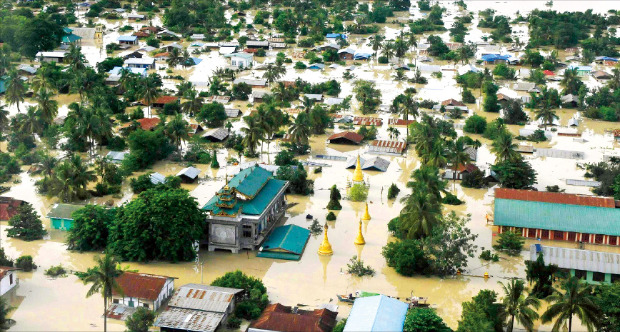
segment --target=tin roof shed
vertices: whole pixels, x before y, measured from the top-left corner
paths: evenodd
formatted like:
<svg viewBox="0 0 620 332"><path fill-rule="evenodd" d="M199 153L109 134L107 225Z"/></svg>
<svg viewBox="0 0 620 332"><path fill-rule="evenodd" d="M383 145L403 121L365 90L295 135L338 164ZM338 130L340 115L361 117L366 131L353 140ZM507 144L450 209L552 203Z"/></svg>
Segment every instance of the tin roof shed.
<svg viewBox="0 0 620 332"><path fill-rule="evenodd" d="M270 236L259 250L257 257L272 258L288 260L298 260L300 259L310 235L310 231L308 229L295 225L285 225L274 229Z"/></svg>

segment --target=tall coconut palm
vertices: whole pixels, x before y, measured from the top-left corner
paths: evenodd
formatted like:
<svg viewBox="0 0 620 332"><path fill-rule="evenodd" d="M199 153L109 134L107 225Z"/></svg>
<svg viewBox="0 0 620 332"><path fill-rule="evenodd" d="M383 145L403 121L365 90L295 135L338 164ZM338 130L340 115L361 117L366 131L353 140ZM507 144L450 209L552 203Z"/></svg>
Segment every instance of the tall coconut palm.
<svg viewBox="0 0 620 332"><path fill-rule="evenodd" d="M141 94L144 101L148 107L148 116L151 117L151 105L161 94L160 90L159 81L155 75L156 74L151 74L143 79L141 83L142 85L141 90Z"/></svg>
<svg viewBox="0 0 620 332"><path fill-rule="evenodd" d="M189 139L189 130L188 128L189 124L183 118L181 114L176 114L172 120L166 124L165 132L167 137L174 143L178 151L180 151L182 142L183 142Z"/></svg>
<svg viewBox="0 0 620 332"><path fill-rule="evenodd" d="M393 127L388 127L387 131L389 136L390 140L398 140L399 135L400 137L400 132L397 128Z"/></svg>
<svg viewBox="0 0 620 332"><path fill-rule="evenodd" d="M507 284L500 283L504 292L503 305L502 309L508 320L506 326L506 332L512 332L514 327L515 320L522 325L523 325L528 332L533 331L534 322L540 317L536 311L540 306L540 302L536 297L526 294L526 292L523 280L513 278Z"/></svg>
<svg viewBox="0 0 620 332"><path fill-rule="evenodd" d="M89 269L83 280L85 284L92 284L86 296L89 297L100 292L104 299L104 332L107 332L107 311L108 299L112 297L113 292L123 294L123 291L116 280L123 272L122 270L118 268L120 262L109 252L107 250L103 257L95 257L96 264L93 268Z"/></svg>
<svg viewBox="0 0 620 332"><path fill-rule="evenodd" d="M418 156L421 160L423 164L427 164L433 145L436 135L432 127L428 125L424 124L415 124L413 133L412 138Z"/></svg>
<svg viewBox="0 0 620 332"><path fill-rule="evenodd" d="M172 49L169 53L168 59L166 61L168 65L171 69L175 67L180 63L181 59L181 54L178 48L172 48Z"/></svg>
<svg viewBox="0 0 620 332"><path fill-rule="evenodd" d="M382 48L382 45L384 37L382 35L378 35L378 34L373 37L371 42L371 46L376 56L378 50Z"/></svg>
<svg viewBox="0 0 620 332"><path fill-rule="evenodd" d="M95 129L93 132L93 139L98 143L100 148L104 144L113 137L113 125L111 121L111 113L108 109L101 107L97 107L94 111L94 116L93 120L95 123Z"/></svg>
<svg viewBox="0 0 620 332"><path fill-rule="evenodd" d="M521 158L520 154L516 150L517 144L513 143L513 139L512 135L507 131L503 131L496 137L492 144L491 151L496 154L496 162L511 161L515 161Z"/></svg>
<svg viewBox="0 0 620 332"><path fill-rule="evenodd" d="M280 78L286 73L286 69L284 66L280 65L268 64L264 73L263 78L265 78L268 84L272 83L276 81Z"/></svg>
<svg viewBox="0 0 620 332"><path fill-rule="evenodd" d="M191 117L198 113L201 109L203 104L203 99L199 97L198 93L193 87L185 92L184 96L186 100L181 105L183 112Z"/></svg>
<svg viewBox="0 0 620 332"><path fill-rule="evenodd" d="M414 100L413 93L408 92L400 95L395 98L391 107L392 111L398 114L402 114L404 120L408 122L410 114L415 120L419 114L418 107L418 103ZM409 125L405 121L406 129L406 140L409 136Z"/></svg>
<svg viewBox="0 0 620 332"><path fill-rule="evenodd" d="M308 117L306 113L300 113L295 120L295 122L291 125L289 129L289 133L291 137L291 141L298 145L308 144L309 138L311 133L311 129L309 123Z"/></svg>
<svg viewBox="0 0 620 332"><path fill-rule="evenodd" d="M413 192L426 190L432 194L434 202L438 204L441 200L441 194L446 194L447 182L441 179L439 173L439 169L435 167L423 165L418 169L413 171L411 175L412 181L407 182L407 187L412 189ZM401 199L401 202L406 203L409 196L408 194Z"/></svg>
<svg viewBox="0 0 620 332"><path fill-rule="evenodd" d="M396 57L398 57L400 62L402 62L402 59L405 55L408 49L408 45L406 41L403 39L399 37L400 38L397 38L393 45L394 49L394 53Z"/></svg>
<svg viewBox="0 0 620 332"><path fill-rule="evenodd" d="M7 82L6 83L6 87L5 96L7 103L12 105L15 104L17 108L18 112L20 112L19 103L24 101L24 96L27 90L26 86L24 82L21 78L16 70L11 70L9 73Z"/></svg>
<svg viewBox="0 0 620 332"><path fill-rule="evenodd" d="M8 126L10 122L9 117L10 112L6 109L5 105L0 105L0 132L2 132Z"/></svg>
<svg viewBox="0 0 620 332"><path fill-rule="evenodd" d="M246 127L240 129L244 135L242 143L248 150L251 155L256 155L256 148L260 143L264 136L264 132L255 116L247 116L243 118L246 125Z"/></svg>
<svg viewBox="0 0 620 332"><path fill-rule="evenodd" d="M395 52L394 51L394 42L392 41L387 41L383 43L382 52L382 53L387 59L389 63L389 59L394 56Z"/></svg>
<svg viewBox="0 0 620 332"><path fill-rule="evenodd" d="M535 118L542 121L545 129L546 130L548 125L553 124L553 121L559 118L555 111L550 107L548 103L544 102L543 103L541 108L534 111L535 113Z"/></svg>
<svg viewBox="0 0 620 332"><path fill-rule="evenodd" d="M446 144L443 139L436 139L432 141L432 145L428 155L426 164L435 167L440 168L446 165L448 161L448 153Z"/></svg>
<svg viewBox="0 0 620 332"><path fill-rule="evenodd" d="M81 47L73 43L69 47L65 60L69 63L73 73L75 73L86 68L85 64L86 60L84 56L81 52Z"/></svg>
<svg viewBox="0 0 620 332"><path fill-rule="evenodd" d="M407 234L407 238L411 239L424 237L430 235L433 228L441 222L441 205L437 203L433 193L426 188L420 187L409 196L399 216L400 224L402 231Z"/></svg>
<svg viewBox="0 0 620 332"><path fill-rule="evenodd" d="M453 190L455 190L456 178L457 173L460 166L465 164L470 161L470 157L467 152L464 140L461 138L451 141L448 145L448 159L452 165L453 175Z"/></svg>
<svg viewBox="0 0 620 332"><path fill-rule="evenodd" d="M184 69L191 65L191 57L189 52L186 48L182 53L180 59L180 61Z"/></svg>
<svg viewBox="0 0 620 332"><path fill-rule="evenodd" d="M568 332L572 332L572 326L573 316L577 316L581 322L590 332L594 331L599 326L600 318L602 314L601 309L592 301L592 286L581 281L576 277L570 277L562 286L564 293L554 288L554 292L545 299L550 305L541 317L543 323L547 323L555 320L551 331L559 331L563 325L568 325Z"/></svg>
<svg viewBox="0 0 620 332"><path fill-rule="evenodd" d="M73 177L73 182L78 190L78 197L85 197L89 183L96 181L96 176L94 171L90 169L83 161L79 155L71 155L68 161L69 162Z"/></svg>
<svg viewBox="0 0 620 332"><path fill-rule="evenodd" d="M52 99L53 93L45 88L41 88L34 97L38 105L42 120L48 125L52 123L58 113L58 102Z"/></svg>
<svg viewBox="0 0 620 332"><path fill-rule="evenodd" d="M40 134L43 129L43 122L41 118L40 112L37 108L33 106L29 106L25 114L18 114L16 118L15 118L18 124L18 127L21 132L27 133L31 135L34 134Z"/></svg>
<svg viewBox="0 0 620 332"><path fill-rule="evenodd" d="M49 68L46 64L37 71L36 75L32 78L31 83L31 87L34 92L37 93L42 89L47 89L45 90L51 91L55 90L54 86L51 83L47 76L48 68Z"/></svg>

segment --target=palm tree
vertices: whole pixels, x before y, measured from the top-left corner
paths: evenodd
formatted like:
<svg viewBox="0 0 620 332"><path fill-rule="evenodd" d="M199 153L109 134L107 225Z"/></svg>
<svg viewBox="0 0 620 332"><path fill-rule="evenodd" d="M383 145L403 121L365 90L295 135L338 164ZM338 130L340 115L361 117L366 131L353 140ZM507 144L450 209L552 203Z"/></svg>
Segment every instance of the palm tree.
<svg viewBox="0 0 620 332"><path fill-rule="evenodd" d="M515 320L522 325L523 325L528 332L532 331L534 323L539 317L538 313L536 311L540 306L540 302L536 297L529 295L526 296L525 291L524 281L514 278L505 284L499 282L503 289L505 296L503 299L503 309L505 314L509 320L507 324L506 332L512 332L513 330Z"/></svg>
<svg viewBox="0 0 620 332"><path fill-rule="evenodd" d="M439 175L439 169L435 167L423 165L418 169L413 171L411 175L412 181L407 182L407 187L412 189L413 192L421 190L426 190L433 194L433 198L435 203L441 202L441 194L446 194L447 192L446 188L447 182L441 179ZM402 198L401 202L405 203L409 196L407 195Z"/></svg>
<svg viewBox="0 0 620 332"><path fill-rule="evenodd" d="M41 114L41 117L47 125L51 124L58 113L58 102L52 99L53 95L50 91L45 88L41 88L38 92L35 97L36 101L37 101L39 110Z"/></svg>
<svg viewBox="0 0 620 332"><path fill-rule="evenodd" d="M453 174L453 190L455 190L456 179L456 175L460 165L463 165L470 160L470 157L466 150L465 142L462 137L454 141L450 141L450 144L448 144L449 151L448 152L448 158L452 164Z"/></svg>
<svg viewBox="0 0 620 332"><path fill-rule="evenodd" d="M175 67L180 63L181 59L181 55L179 49L175 48L174 48L169 52L169 56L167 60L166 61L168 65L171 69Z"/></svg>
<svg viewBox="0 0 620 332"><path fill-rule="evenodd" d="M564 293L554 288L554 292L546 298L546 301L551 304L541 317L543 323L548 323L555 319L553 326L552 331L560 331L561 326L565 325L568 320L568 332L572 332L572 324L573 316L576 315L584 326L591 332L595 330L599 325L600 318L602 314L601 309L592 300L592 286L580 281L578 277L570 277L562 286Z"/></svg>
<svg viewBox="0 0 620 332"><path fill-rule="evenodd" d="M39 90L44 89L50 91L54 90L54 86L52 85L50 81L47 77L48 66L44 65L37 71L36 75L32 78L31 83L31 87L36 94Z"/></svg>
<svg viewBox="0 0 620 332"><path fill-rule="evenodd" d="M187 49L185 49L182 54L180 60L181 63L184 69L186 69L190 64L191 58L190 54Z"/></svg>
<svg viewBox="0 0 620 332"><path fill-rule="evenodd" d="M393 127L388 127L387 131L389 135L391 141L392 140L398 140L399 135L400 137L400 132L397 128Z"/></svg>
<svg viewBox="0 0 620 332"><path fill-rule="evenodd" d="M110 298L114 291L121 294L124 292L115 280L124 272L118 268L120 262L109 252L107 250L103 257L95 257L96 266L88 270L87 275L83 278L84 284L93 284L85 296L89 297L97 293L102 293L104 300L104 332L107 332L107 312L108 298Z"/></svg>
<svg viewBox="0 0 620 332"><path fill-rule="evenodd" d="M507 131L503 131L496 137L492 144L491 151L496 154L496 162L509 161L515 161L521 158L520 154L516 150L517 144L513 143L513 139L512 135Z"/></svg>
<svg viewBox="0 0 620 332"><path fill-rule="evenodd" d="M155 75L157 74L151 74L143 79L141 92L143 100L145 101L148 107L148 114L151 118L151 105L161 94L157 77Z"/></svg>
<svg viewBox="0 0 620 332"><path fill-rule="evenodd" d="M432 141L431 149L429 152L427 161L427 165L435 167L440 168L447 164L448 160L446 145L445 141L442 139L436 139Z"/></svg>
<svg viewBox="0 0 620 332"><path fill-rule="evenodd" d="M404 120L408 121L409 115L413 115L414 119L419 115L418 107L418 103L414 101L413 95L409 91L404 94L399 95L395 98L391 107L393 112L398 114L402 114ZM409 125L405 121L406 128L406 137L408 140L409 134Z"/></svg>
<svg viewBox="0 0 620 332"><path fill-rule="evenodd" d="M384 38L382 35L378 35L378 34L373 37L371 42L371 46L376 56L378 50L382 48L382 42Z"/></svg>
<svg viewBox="0 0 620 332"><path fill-rule="evenodd" d="M397 38L393 45L394 49L394 54L398 57L401 62L402 60L408 49L408 45L406 41L400 38Z"/></svg>
<svg viewBox="0 0 620 332"><path fill-rule="evenodd" d="M545 130L546 130L548 125L553 124L553 121L559 118L554 110L550 107L548 103L543 101L542 107L541 108L534 111L535 113L535 118L538 120L542 120Z"/></svg>
<svg viewBox="0 0 620 332"><path fill-rule="evenodd" d="M191 117L198 113L201 109L203 104L203 99L199 97L198 93L193 87L185 92L184 96L186 100L181 106L184 113L188 114Z"/></svg>
<svg viewBox="0 0 620 332"><path fill-rule="evenodd" d="M298 145L303 145L308 143L311 132L308 117L306 113L300 113L295 120L295 122L291 125L289 129L289 133L291 136L291 141Z"/></svg>
<svg viewBox="0 0 620 332"><path fill-rule="evenodd" d="M382 54L387 58L388 62L391 57L394 56L394 43L391 41L387 41L383 43Z"/></svg>
<svg viewBox="0 0 620 332"><path fill-rule="evenodd" d="M6 108L5 105L0 105L0 131L4 130L8 125L10 121L9 118L9 112Z"/></svg>
<svg viewBox="0 0 620 332"><path fill-rule="evenodd" d="M84 69L86 60L84 56L81 52L81 47L77 46L76 44L72 43L69 48L65 58L67 62L71 64L70 66L72 70L72 72L76 73Z"/></svg>
<svg viewBox="0 0 620 332"><path fill-rule="evenodd" d="M242 143L249 151L250 155L256 155L256 147L264 137L264 131L260 126L257 119L253 116L247 116L243 118L243 119L247 127L241 128L242 133L246 136L243 137Z"/></svg>
<svg viewBox="0 0 620 332"><path fill-rule="evenodd" d="M435 196L427 188L421 187L414 191L408 198L400 214L399 220L402 231L406 233L407 238L411 239L424 237L430 235L433 228L440 223L441 213L441 205L437 204Z"/></svg>
<svg viewBox="0 0 620 332"><path fill-rule="evenodd" d="M8 104L16 104L18 112L20 112L19 103L24 101L24 96L26 92L26 86L16 70L11 70L6 84L7 84L5 93L5 97Z"/></svg>
<svg viewBox="0 0 620 332"><path fill-rule="evenodd" d="M280 65L268 64L264 73L263 78L265 78L268 84L269 84L276 81L286 73L286 69L284 66Z"/></svg>
<svg viewBox="0 0 620 332"><path fill-rule="evenodd" d="M165 132L167 137L175 144L176 148L180 151L181 146L182 142L190 138L189 137L188 123L183 118L181 114L176 114L172 120L166 124Z"/></svg>
<svg viewBox="0 0 620 332"><path fill-rule="evenodd" d="M25 114L19 114L15 119L17 120L19 131L30 134L40 134L43 129L43 122L41 118L40 112L37 108L33 106L29 106Z"/></svg>

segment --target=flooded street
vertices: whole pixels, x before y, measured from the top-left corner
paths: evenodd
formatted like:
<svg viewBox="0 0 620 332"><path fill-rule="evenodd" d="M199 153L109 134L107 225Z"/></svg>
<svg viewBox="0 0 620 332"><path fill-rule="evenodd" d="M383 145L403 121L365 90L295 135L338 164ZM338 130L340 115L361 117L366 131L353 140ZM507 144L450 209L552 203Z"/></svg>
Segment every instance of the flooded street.
<svg viewBox="0 0 620 332"><path fill-rule="evenodd" d="M209 283L225 273L237 269L263 280L271 302L315 308L324 303L338 303L339 319L348 316L351 306L337 301L336 294L346 294L361 290L405 298L414 295L428 298L439 314L451 328L456 328L461 314L461 303L469 300L482 289L492 289L502 295L500 283L512 277L525 278L525 259L529 257L529 245L540 242L527 240L521 256L512 257L502 254L499 262L488 262L477 258L482 249L491 249L497 235L496 228L487 224L485 216L493 213L493 188L479 189L462 188L457 181L454 192L465 204L458 206L444 205L444 213L454 210L460 216L471 215L468 226L477 236L478 251L461 276L444 278L420 276L403 277L387 266L380 250L392 239L387 228L388 221L397 216L402 207L399 199L411 191L405 187L412 171L420 166L415 151L411 145L403 156L380 155L391 162L386 172L363 171L369 187L368 202L371 220L362 224L366 245L354 245L359 221L364 211L364 203L341 200L342 210L336 211L337 221L328 222L328 236L334 252L334 256L320 256L316 253L324 235L311 236L300 261L287 261L256 257L256 251L242 251L239 255L224 251L210 252L201 249L197 261L173 264L163 262L145 263L123 262L123 266L130 270L175 277L175 287L190 283ZM102 331L103 298L98 294L86 299L89 287L71 274L65 277L51 278L44 275L45 269L59 264L71 271L84 271L93 266L95 253L79 253L66 250L66 232L51 229L47 213L58 200L38 194L34 182L40 178L29 174L24 166L20 174L4 185L11 189L2 195L28 201L38 211L49 234L44 240L29 242L6 237L7 221L0 224L0 243L9 258L31 255L39 268L32 273L19 272L19 286L10 293L11 304L16 308L10 315L17 322L10 331ZM581 133L582 141L553 132L551 141L532 144L536 147L583 152L583 159L565 159L524 155L538 174L536 188L544 191L546 186L557 185L568 193L590 194L590 188L566 185L566 179L584 179L584 171L579 165L603 160L604 156L620 156L620 147L608 130L620 128L617 123L582 118L575 130ZM282 81L294 81L297 77L314 84L336 78L341 84L340 99L352 95L354 79L373 80L382 94L382 104L388 104L407 87L417 87L416 99L439 101L451 98L461 100L461 87L456 85L454 65L439 61L431 63L453 68L444 71L441 78L432 78L427 72L428 84L423 86L393 80L393 70L388 66L371 61L348 61L347 66L358 64L352 72L357 78L344 81L345 66L321 71L297 70L289 63ZM308 228L313 220L305 218L309 214L324 224L330 187L335 184L344 196L354 171L345 169L345 162L314 158L317 154L351 157L369 155L367 146L349 146L326 144L326 140L332 133L342 131L337 123L327 134L311 137L311 155L299 158L327 164L318 174L313 166L307 169L309 178L314 180L314 194L309 196L287 195L289 207L284 223ZM203 206L225 183L225 176L238 173L239 166L227 165L228 155L237 157L237 152L220 149L217 155L221 168L213 169L208 165L194 165L202 171L198 183L181 185ZM206 84L215 69L227 66L227 60L216 51L200 53L201 63L187 71L177 70L201 91L207 91ZM524 14L536 8L543 9L545 1L498 2L482 1L466 1L469 12L493 8L501 15L514 15L517 10ZM106 29L102 45L85 45L82 50L91 66L106 58L105 45L117 41L118 27L129 23L125 20L99 21ZM618 4L610 1L555 1L551 9L560 10L604 12ZM134 198L127 178L118 196L94 197L79 204L103 204L111 200L117 206ZM356 255L377 272L373 277L355 277L346 273L347 262ZM468 135L482 142L476 163L481 168L488 168L496 159L490 151L490 141L479 135ZM186 164L165 161L156 163L148 172L158 172L165 176L177 174ZM258 159L243 158L242 162L254 161L270 163L280 149L280 142L274 141ZM77 95L58 95L59 116L66 116L69 104L80 99ZM392 113L371 114L384 120L376 139L388 139L388 119L398 117ZM558 109L559 122L564 129L578 111L572 109ZM472 112L492 120L501 115L482 112L479 97L477 103L468 105ZM485 34L476 27L477 14L466 40L477 41ZM452 1L440 3L450 9L443 20L450 23L458 13ZM402 190L395 200L387 200L387 189L394 182ZM353 43L359 49L371 50L367 39L355 35ZM125 331L124 321L108 320L108 330ZM247 116L255 106L245 101L233 103ZM620 252L620 247L586 245L585 249ZM241 73L239 77L262 77L264 71L254 69ZM394 38L400 31L397 25L384 27L383 33ZM542 240L543 244L576 248L579 244ZM341 114L361 115L357 102L353 96L351 109ZM164 78L164 87L173 90L178 81ZM158 62L158 73L164 77L168 65ZM509 125L508 129L516 136L524 126ZM233 130L238 130L245 124L238 120L233 122ZM34 102L28 99L19 107L22 111ZM6 106L12 116L18 112L15 105ZM507 92L515 81L500 83ZM537 326L539 331L551 331L551 325ZM519 29L527 36L527 25L519 25ZM465 119L453 120L461 129ZM161 25L160 17L154 17L152 24ZM6 151L6 142L0 142L0 151ZM594 87L598 82L592 79L585 83ZM584 331L583 327L573 325L573 331ZM402 140L406 129L398 126ZM146 24L133 22L136 28ZM290 48L285 51L290 56L294 50ZM525 128L534 128L536 124L530 123ZM479 96L479 90L473 90L475 97ZM547 86L558 88L557 82ZM487 271L491 278L482 278ZM132 174L135 178L146 172Z"/></svg>

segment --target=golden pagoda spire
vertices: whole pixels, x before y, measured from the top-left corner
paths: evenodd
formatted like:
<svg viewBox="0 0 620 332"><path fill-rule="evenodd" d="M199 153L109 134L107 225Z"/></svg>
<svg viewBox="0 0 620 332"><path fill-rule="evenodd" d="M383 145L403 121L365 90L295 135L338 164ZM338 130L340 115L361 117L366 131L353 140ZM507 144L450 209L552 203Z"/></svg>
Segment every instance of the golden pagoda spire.
<svg viewBox="0 0 620 332"><path fill-rule="evenodd" d="M356 167L354 172L352 181L355 183L363 182L364 180L362 170L361 168L360 157L358 153L356 164Z"/></svg>
<svg viewBox="0 0 620 332"><path fill-rule="evenodd" d="M365 206L365 210L364 214L361 219L361 220L366 221L367 221L371 220L371 216L369 214L368 208L368 204L366 201Z"/></svg>
<svg viewBox="0 0 620 332"><path fill-rule="evenodd" d="M365 240L362 233L362 220L360 220L359 223L358 233L357 237L354 242L354 244L359 245L363 245L365 244Z"/></svg>
<svg viewBox="0 0 620 332"><path fill-rule="evenodd" d="M330 243L329 242L327 233L328 229L328 227L327 222L324 226L324 237L322 242L319 248L318 253L320 255L333 255L333 251Z"/></svg>
<svg viewBox="0 0 620 332"><path fill-rule="evenodd" d="M229 189L228 182L228 177L226 172L225 179L226 183L224 187L225 190L228 190Z"/></svg>

